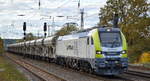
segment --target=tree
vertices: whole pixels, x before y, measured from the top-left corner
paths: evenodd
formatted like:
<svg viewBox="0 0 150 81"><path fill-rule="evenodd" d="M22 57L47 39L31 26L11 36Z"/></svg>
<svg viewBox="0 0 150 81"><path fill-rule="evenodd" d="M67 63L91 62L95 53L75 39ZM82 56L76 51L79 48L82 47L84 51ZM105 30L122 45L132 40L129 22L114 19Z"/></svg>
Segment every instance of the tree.
<svg viewBox="0 0 150 81"><path fill-rule="evenodd" d="M25 41L27 41L36 39L38 38L31 33L28 33L25 37ZM24 36L21 40L17 40L16 42L23 42L24 40Z"/></svg>
<svg viewBox="0 0 150 81"><path fill-rule="evenodd" d="M0 54L2 54L4 50L3 45L3 41L0 36Z"/></svg>
<svg viewBox="0 0 150 81"><path fill-rule="evenodd" d="M57 32L55 35L57 36L61 36L69 34L74 31L80 30L76 27L76 25L68 23L66 23L63 28L62 28L58 31Z"/></svg>
<svg viewBox="0 0 150 81"><path fill-rule="evenodd" d="M147 51L150 50L149 44L150 38L150 19L150 14L147 13L150 13L150 2L149 4L147 0L107 0L106 4L102 9L101 7L99 15L100 23L99 21L98 25L105 25L112 26L113 14L115 13L119 15L119 26L125 35L129 46L129 54L132 54L128 57L132 57L136 58L134 60L138 58L143 51ZM132 60L133 62L133 59Z"/></svg>
<svg viewBox="0 0 150 81"><path fill-rule="evenodd" d="M133 45L139 41L134 39L138 39L142 38L140 34L143 32L146 33L150 33L145 29L150 26L149 19L150 21L150 17L149 17L147 12L148 12L150 4L146 1L148 0L109 0L105 3L108 3L103 7L105 8L101 8L100 11L99 15L100 21L98 25L105 25L112 26L113 14L116 13L118 14L120 18L119 19L119 25L121 28L124 34L126 35L128 43L131 45Z"/></svg>
<svg viewBox="0 0 150 81"><path fill-rule="evenodd" d="M28 41L29 40L33 40L37 38L37 37L32 34L33 33L28 33L26 36L26 40Z"/></svg>
<svg viewBox="0 0 150 81"><path fill-rule="evenodd" d="M147 3L147 0L109 0L105 3L107 3L104 7L100 9L100 15L99 13L100 19L100 23L98 24L102 25L100 24L104 25L108 25L108 24L113 18L113 14L115 13L119 14L120 18L120 22L126 24L131 23L135 23L135 21L138 17L143 16L148 16L147 13L147 12L149 8L149 3Z"/></svg>
<svg viewBox="0 0 150 81"><path fill-rule="evenodd" d="M55 36L52 40L54 46L54 48L56 44L56 40L57 40L59 36L63 36L69 34L74 31L78 31L79 30L76 26L78 25L75 23L68 23L64 24L64 25L60 30L55 33Z"/></svg>

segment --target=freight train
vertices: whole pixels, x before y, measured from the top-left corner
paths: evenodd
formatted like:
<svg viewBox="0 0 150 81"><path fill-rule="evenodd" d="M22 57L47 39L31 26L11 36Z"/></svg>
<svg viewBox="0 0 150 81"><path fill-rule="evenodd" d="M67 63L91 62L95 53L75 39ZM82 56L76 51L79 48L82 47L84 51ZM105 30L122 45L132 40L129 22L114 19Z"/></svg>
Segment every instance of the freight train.
<svg viewBox="0 0 150 81"><path fill-rule="evenodd" d="M29 57L34 59L38 59L45 60L61 65L88 72L93 72L97 74L104 75L117 75L122 73L127 70L128 66L127 47L126 39L125 38L123 34L120 30L119 28L111 28L103 27L105 28L99 27L95 28L93 28L77 32L72 33L72 34L61 36L53 36L45 38L29 41L19 43L11 44L7 46L9 52L17 53L18 55L22 55L25 57Z"/></svg>

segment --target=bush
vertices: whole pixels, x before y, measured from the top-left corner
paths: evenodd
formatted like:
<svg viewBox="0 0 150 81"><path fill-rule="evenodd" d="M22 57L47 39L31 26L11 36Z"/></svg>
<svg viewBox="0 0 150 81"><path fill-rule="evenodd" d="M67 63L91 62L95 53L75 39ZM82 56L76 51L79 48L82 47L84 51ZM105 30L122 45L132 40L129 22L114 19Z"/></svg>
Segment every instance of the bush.
<svg viewBox="0 0 150 81"><path fill-rule="evenodd" d="M142 53L147 52L149 52L150 50L150 42L149 44L150 39L142 39L138 41L138 43L131 46L129 46L128 50L129 62L133 63L138 61Z"/></svg>
<svg viewBox="0 0 150 81"><path fill-rule="evenodd" d="M3 41L0 37L0 54L2 54L4 50L3 45Z"/></svg>

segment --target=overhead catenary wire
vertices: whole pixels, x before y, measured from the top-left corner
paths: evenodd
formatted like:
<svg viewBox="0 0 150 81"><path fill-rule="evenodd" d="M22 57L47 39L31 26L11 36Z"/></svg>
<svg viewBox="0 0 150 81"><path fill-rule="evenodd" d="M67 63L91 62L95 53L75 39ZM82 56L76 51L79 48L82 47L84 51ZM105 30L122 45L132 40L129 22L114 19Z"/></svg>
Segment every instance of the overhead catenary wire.
<svg viewBox="0 0 150 81"><path fill-rule="evenodd" d="M54 8L54 10L53 9L51 14L56 12L58 12L59 9L62 9L63 7L70 3L69 2L74 0L66 0L64 1ZM29 16L26 16L25 20L27 21L27 20L29 20L30 18L33 18L36 15L36 16L39 16L41 18L41 14L42 12L40 10L37 10L37 6L36 9L37 11L35 13L31 14ZM93 17L92 16L97 15L98 13L90 14L86 16L85 14L85 18ZM73 18L71 20L78 21L81 18L79 17L79 13L78 13L78 16L76 15L76 18ZM30 12L34 12L36 10L32 6L28 5L29 7L28 8L29 10L34 10ZM80 6L81 4L78 3L78 6ZM33 9L30 8L29 7L32 7ZM77 1L80 1L80 0L77 0ZM72 13L75 14L75 13ZM40 0L39 0L40 1ZM56 10L55 10L56 9ZM55 11L54 10L55 10ZM28 15L28 14L27 15Z"/></svg>

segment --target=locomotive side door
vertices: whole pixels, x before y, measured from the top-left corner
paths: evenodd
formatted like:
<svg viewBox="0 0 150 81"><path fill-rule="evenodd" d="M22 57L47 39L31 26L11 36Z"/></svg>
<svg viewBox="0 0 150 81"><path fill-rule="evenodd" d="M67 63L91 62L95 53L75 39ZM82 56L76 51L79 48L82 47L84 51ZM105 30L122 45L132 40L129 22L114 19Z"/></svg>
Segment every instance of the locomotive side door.
<svg viewBox="0 0 150 81"><path fill-rule="evenodd" d="M74 40L74 53L76 57L79 57L79 53L78 44L78 39Z"/></svg>
<svg viewBox="0 0 150 81"><path fill-rule="evenodd" d="M90 58L90 50L91 52L90 45L90 39L91 38L87 37L86 48L86 57L89 58Z"/></svg>
<svg viewBox="0 0 150 81"><path fill-rule="evenodd" d="M87 53L87 57L90 58L94 58L95 56L94 52L95 54L94 50L94 46L92 37L88 37L87 40L87 50L86 48Z"/></svg>

